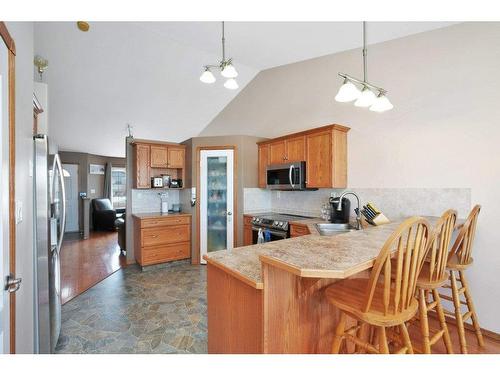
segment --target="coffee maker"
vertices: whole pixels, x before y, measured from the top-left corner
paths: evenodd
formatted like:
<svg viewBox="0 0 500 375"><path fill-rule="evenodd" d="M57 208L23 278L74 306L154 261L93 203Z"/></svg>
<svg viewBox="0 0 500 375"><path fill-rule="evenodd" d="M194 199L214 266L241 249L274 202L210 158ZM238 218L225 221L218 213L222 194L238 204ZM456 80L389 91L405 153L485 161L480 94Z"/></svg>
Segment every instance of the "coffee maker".
<svg viewBox="0 0 500 375"><path fill-rule="evenodd" d="M344 197L341 204L341 208L342 209L338 210L339 200L340 202L340 197L330 197L329 201L331 206L330 222L335 223L341 224L345 224L349 223L350 213L350 200Z"/></svg>

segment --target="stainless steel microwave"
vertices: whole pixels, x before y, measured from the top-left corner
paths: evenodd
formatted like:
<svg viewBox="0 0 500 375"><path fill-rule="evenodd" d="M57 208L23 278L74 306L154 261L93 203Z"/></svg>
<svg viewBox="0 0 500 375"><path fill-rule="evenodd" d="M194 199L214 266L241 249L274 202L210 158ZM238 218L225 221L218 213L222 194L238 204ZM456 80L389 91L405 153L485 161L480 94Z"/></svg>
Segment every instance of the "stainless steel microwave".
<svg viewBox="0 0 500 375"><path fill-rule="evenodd" d="M268 189L281 190L306 190L306 163L302 161L292 163L269 165L266 172L267 186Z"/></svg>

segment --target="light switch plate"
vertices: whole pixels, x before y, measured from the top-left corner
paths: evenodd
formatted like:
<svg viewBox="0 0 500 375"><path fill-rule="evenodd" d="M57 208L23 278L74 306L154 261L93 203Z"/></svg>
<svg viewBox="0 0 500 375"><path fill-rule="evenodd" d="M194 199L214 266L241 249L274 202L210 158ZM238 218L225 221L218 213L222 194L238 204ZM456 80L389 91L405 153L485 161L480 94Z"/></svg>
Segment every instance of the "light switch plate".
<svg viewBox="0 0 500 375"><path fill-rule="evenodd" d="M90 193L93 194L95 194L95 189L90 189Z"/></svg>
<svg viewBox="0 0 500 375"><path fill-rule="evenodd" d="M23 221L23 202L21 201L16 201L15 204L15 219L17 225Z"/></svg>

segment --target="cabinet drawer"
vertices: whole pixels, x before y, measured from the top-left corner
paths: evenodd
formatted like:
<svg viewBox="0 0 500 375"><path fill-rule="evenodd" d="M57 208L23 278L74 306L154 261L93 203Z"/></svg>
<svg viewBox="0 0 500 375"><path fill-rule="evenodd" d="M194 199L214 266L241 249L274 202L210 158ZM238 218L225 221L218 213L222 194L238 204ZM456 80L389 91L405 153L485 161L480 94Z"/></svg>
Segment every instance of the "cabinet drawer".
<svg viewBox="0 0 500 375"><path fill-rule="evenodd" d="M189 241L184 243L177 244L158 246L154 246L146 247L142 248L142 258L143 264L152 264L175 260L190 258L190 245Z"/></svg>
<svg viewBox="0 0 500 375"><path fill-rule="evenodd" d="M181 242L190 241L190 227L187 225L174 225L170 226L155 228L142 229L142 246L149 246L165 244L177 243Z"/></svg>
<svg viewBox="0 0 500 375"><path fill-rule="evenodd" d="M163 217L147 219L141 219L141 228L148 228L165 226L174 225L184 225L190 223L190 216L173 216L171 217Z"/></svg>
<svg viewBox="0 0 500 375"><path fill-rule="evenodd" d="M290 229L290 236L292 237L296 237L310 234L310 232L307 226L305 225L303 225L291 224Z"/></svg>

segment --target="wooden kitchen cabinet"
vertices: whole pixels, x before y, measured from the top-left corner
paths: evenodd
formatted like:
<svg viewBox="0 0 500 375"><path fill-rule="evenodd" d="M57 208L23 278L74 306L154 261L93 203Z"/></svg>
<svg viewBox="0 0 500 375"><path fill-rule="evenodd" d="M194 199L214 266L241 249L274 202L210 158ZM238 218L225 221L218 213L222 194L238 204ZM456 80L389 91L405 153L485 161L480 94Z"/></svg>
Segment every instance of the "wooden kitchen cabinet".
<svg viewBox="0 0 500 375"><path fill-rule="evenodd" d="M244 225L243 234L243 246L246 246L254 244L253 243L252 222L251 224L252 216L246 215L244 215L243 218Z"/></svg>
<svg viewBox="0 0 500 375"><path fill-rule="evenodd" d="M142 188L149 188L151 183L150 182L150 173L149 175L150 167L150 146L146 144L136 144L134 150L135 148L134 157L134 172L135 176L134 183L134 187L139 189Z"/></svg>
<svg viewBox="0 0 500 375"><path fill-rule="evenodd" d="M259 187L266 188L266 169L268 165L302 161L306 161L306 188L345 188L347 184L347 133L350 129L344 126L333 124L257 143L259 147Z"/></svg>
<svg viewBox="0 0 500 375"><path fill-rule="evenodd" d="M310 232L307 225L304 224L290 223L290 237L292 237L292 238L306 235L310 234Z"/></svg>
<svg viewBox="0 0 500 375"><path fill-rule="evenodd" d="M171 168L184 168L185 164L185 148L182 148L168 147L168 167Z"/></svg>
<svg viewBox="0 0 500 375"><path fill-rule="evenodd" d="M133 216L134 230L134 253L136 261L140 266L144 266L177 260L190 258L191 248L191 218L189 214L149 217L143 217L139 214Z"/></svg>
<svg viewBox="0 0 500 375"><path fill-rule="evenodd" d="M134 176L134 188L139 189L147 189L151 188L151 177L161 177L161 175L168 175L173 179L181 179L185 184L185 146L178 144L162 142L144 141L134 141L132 144L135 150L133 154L134 160L133 162L134 166L133 172Z"/></svg>
<svg viewBox="0 0 500 375"><path fill-rule="evenodd" d="M274 142L269 144L269 164L280 164L286 162L285 143L284 139L283 141Z"/></svg>
<svg viewBox="0 0 500 375"><path fill-rule="evenodd" d="M267 175L266 171L267 167L270 163L269 162L269 147L268 143L263 145L259 145L258 152L258 186L261 188L266 188L267 184Z"/></svg>
<svg viewBox="0 0 500 375"><path fill-rule="evenodd" d="M150 166L154 168L168 168L168 163L169 157L168 148L164 146L160 145L151 145L150 148L151 152L150 155L151 163L150 161Z"/></svg>
<svg viewBox="0 0 500 375"><path fill-rule="evenodd" d="M286 162L295 162L304 161L306 156L306 151L305 153L306 147L305 136L300 136L296 137L290 137L285 140L285 146L286 152L285 156Z"/></svg>

